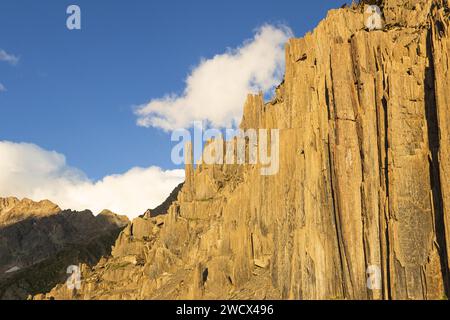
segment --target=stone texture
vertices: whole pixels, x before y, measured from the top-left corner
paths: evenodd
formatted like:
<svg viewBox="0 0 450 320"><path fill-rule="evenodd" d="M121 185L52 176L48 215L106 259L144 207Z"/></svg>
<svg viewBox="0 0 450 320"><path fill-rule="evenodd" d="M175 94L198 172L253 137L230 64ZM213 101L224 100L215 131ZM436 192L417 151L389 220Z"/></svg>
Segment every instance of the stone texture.
<svg viewBox="0 0 450 320"><path fill-rule="evenodd" d="M108 211L104 211L96 217L89 211L77 212L67 210L63 211L57 206L49 201L34 202L28 199L19 200L15 198L0 198L0 299L26 299L28 295L48 290L61 281L67 278L66 270L69 265L77 265L81 263L96 264L101 256L110 254L111 247L120 232L129 222L126 217L116 215Z"/></svg>
<svg viewBox="0 0 450 320"><path fill-rule="evenodd" d="M10 225L31 217L37 218L41 218L50 216L59 213L61 210L57 205L47 200L44 200L39 202L35 202L29 199L20 200L14 197L7 198L0 198L0 227Z"/></svg>
<svg viewBox="0 0 450 320"><path fill-rule="evenodd" d="M443 299L449 291L450 213L450 176L449 55L449 3L442 0L387 0L379 2L384 10L385 30L367 32L364 27L364 6L358 5L331 11L315 30L300 39L292 39L287 43L285 81L277 88L274 100L265 104L262 95L249 95L245 107L241 128L280 128L280 170L276 176L261 176L259 165L187 165L185 183L173 204L159 222L148 215L133 222L118 238L111 258L84 272L82 289L74 293L62 285L37 298L116 299L260 299L271 298L294 299ZM368 290L366 272L371 265L380 268L382 284L381 290Z"/></svg>

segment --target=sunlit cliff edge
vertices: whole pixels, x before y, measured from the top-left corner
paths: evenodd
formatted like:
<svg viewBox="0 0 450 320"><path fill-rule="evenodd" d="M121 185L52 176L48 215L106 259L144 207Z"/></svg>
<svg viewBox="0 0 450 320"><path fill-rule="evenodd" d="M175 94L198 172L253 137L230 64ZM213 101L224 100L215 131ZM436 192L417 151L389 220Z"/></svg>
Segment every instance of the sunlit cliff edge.
<svg viewBox="0 0 450 320"><path fill-rule="evenodd" d="M133 221L117 238L110 258L102 259L94 268L82 265L82 287L78 290L70 290L62 283L46 294L36 295L36 299L402 299L440 299L448 297L449 283L450 216L450 143L449 2L445 0L379 0L384 16L384 30L366 31L364 24L364 6L353 6L330 11L314 31L299 39L292 39L287 43L285 81L277 88L274 100L265 104L262 95L249 95L245 108L241 128L280 128L280 169L276 176L261 176L258 166L214 165L187 166L185 182L166 214L152 217L151 212ZM371 266L380 271L381 288L373 290L367 287L367 271Z"/></svg>

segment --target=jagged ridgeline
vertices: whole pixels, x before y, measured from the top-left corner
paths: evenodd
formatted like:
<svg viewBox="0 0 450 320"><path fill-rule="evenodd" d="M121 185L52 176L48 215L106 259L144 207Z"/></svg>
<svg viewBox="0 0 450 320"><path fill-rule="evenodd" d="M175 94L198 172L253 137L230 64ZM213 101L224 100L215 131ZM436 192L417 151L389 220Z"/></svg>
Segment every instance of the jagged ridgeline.
<svg viewBox="0 0 450 320"><path fill-rule="evenodd" d="M263 299L267 298L302 299L446 299L449 288L450 212L450 144L449 2L441 0L387 0L380 3L385 24L383 30L369 31L365 29L364 6L351 6L331 11L313 32L287 42L285 82L278 88L273 102L265 103L261 95L250 95L245 105L241 128L280 128L280 166L278 175L261 176L258 166L214 165L187 166L185 183L166 215L146 216L137 219L120 234L110 258L83 270L81 290L69 290L61 284L48 293L35 298L114 299L194 298L199 299Z"/></svg>
<svg viewBox="0 0 450 320"><path fill-rule="evenodd" d="M106 210L95 216L89 211L78 212L67 210L63 211L56 205L48 201L35 202L28 199L20 200L16 198L0 198L0 300L7 299L25 299L30 295L50 290L57 284L66 280L68 276L67 271L68 266L83 263L94 266L102 256L110 254L112 245L120 232L129 222L127 217L116 215Z"/></svg>

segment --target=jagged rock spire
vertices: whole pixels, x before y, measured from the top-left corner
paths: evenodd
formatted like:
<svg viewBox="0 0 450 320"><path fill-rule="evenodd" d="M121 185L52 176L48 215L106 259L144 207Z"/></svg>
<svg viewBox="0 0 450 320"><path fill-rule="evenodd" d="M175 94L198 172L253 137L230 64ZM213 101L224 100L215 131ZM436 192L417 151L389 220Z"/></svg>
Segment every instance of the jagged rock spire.
<svg viewBox="0 0 450 320"><path fill-rule="evenodd" d="M187 180L178 197L158 223L149 232L151 221L134 236L128 227L117 240L112 258L85 276L86 282L79 294L79 298L152 299L172 298L245 299L441 299L449 292L450 214L450 188L448 182L450 167L450 115L447 111L450 102L449 35L443 28L448 28L448 10L435 10L449 2L441 0L385 0L381 4L388 27L381 31L368 32L364 29L362 10L344 9L332 10L313 32L300 39L291 39L286 46L286 64L285 81L275 102L265 104L262 96L249 96L244 112L241 128L276 128L280 130L280 172L272 177L262 177L257 166L206 166L199 171L187 166ZM44 297L68 298L67 288L60 286Z"/></svg>

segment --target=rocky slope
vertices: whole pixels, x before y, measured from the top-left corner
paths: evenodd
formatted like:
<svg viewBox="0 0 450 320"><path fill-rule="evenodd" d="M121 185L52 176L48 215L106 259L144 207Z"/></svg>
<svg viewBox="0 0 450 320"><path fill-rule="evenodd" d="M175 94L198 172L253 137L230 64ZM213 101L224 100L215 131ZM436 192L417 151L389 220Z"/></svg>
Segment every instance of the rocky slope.
<svg viewBox="0 0 450 320"><path fill-rule="evenodd" d="M8 198L0 198L0 227L4 227L18 222L24 220L28 218L42 218L51 216L56 214L60 212L61 210L57 205L47 200L41 201L37 203L29 199L20 200L14 197L10 197Z"/></svg>
<svg viewBox="0 0 450 320"><path fill-rule="evenodd" d="M364 26L364 6L354 6L331 11L313 32L300 39L292 39L286 46L286 73L273 101L264 104L262 95L249 95L244 110L242 128L280 128L280 170L276 176L261 176L259 166L215 165L187 166L185 183L167 215L138 218L119 235L110 259L103 260L93 268L84 267L81 290L71 291L61 284L47 294L35 298L80 299L258 298L309 299L443 299L449 294L450 211L450 141L449 4L447 0L379 0L386 23L383 30L368 32ZM380 270L381 288L368 289L366 271Z"/></svg>
<svg viewBox="0 0 450 320"><path fill-rule="evenodd" d="M20 200L16 198L0 198L0 299L25 299L28 295L49 290L58 283L63 282L68 276L66 272L68 266L81 263L96 264L102 256L109 254L113 243L119 233L129 221L126 217L116 215L108 211L104 211L96 217L89 211L80 212L68 211L63 211L56 205L48 201L34 202L28 199Z"/></svg>

